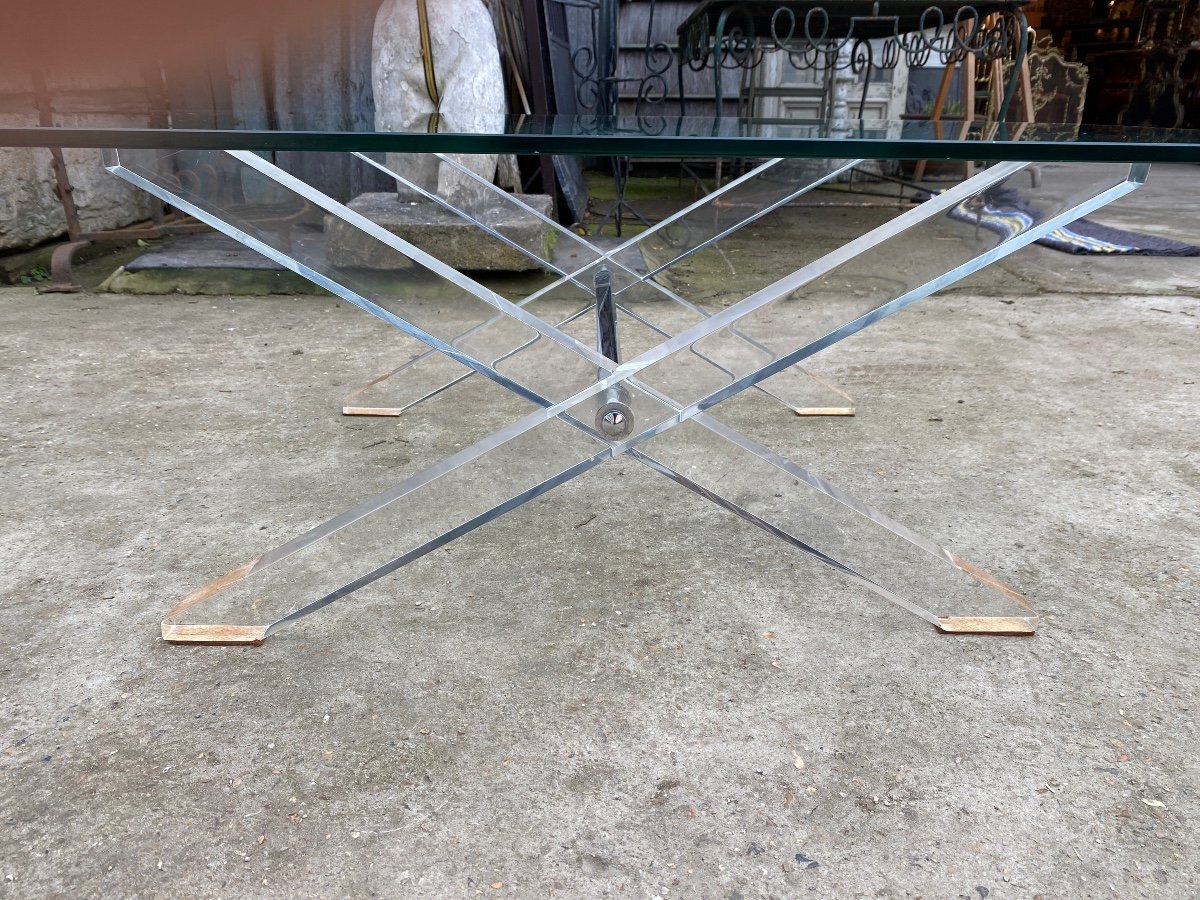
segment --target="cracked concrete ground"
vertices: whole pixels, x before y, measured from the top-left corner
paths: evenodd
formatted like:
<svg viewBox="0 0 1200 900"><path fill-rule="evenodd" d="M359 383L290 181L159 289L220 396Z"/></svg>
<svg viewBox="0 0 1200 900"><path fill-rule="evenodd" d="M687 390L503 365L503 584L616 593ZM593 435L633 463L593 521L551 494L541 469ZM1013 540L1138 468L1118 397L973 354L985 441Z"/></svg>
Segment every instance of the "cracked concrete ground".
<svg viewBox="0 0 1200 900"><path fill-rule="evenodd" d="M470 388L391 420L339 418L341 396L397 358L398 340L386 326L330 298L38 295L26 287L0 290L0 724L0 896L827 897L1192 897L1200 885L1196 644L1200 623L1200 259L1083 259L1032 247L947 295L932 298L817 357L812 366L856 397L858 418L801 420L756 403L737 422L762 441L1018 586L1044 616L1032 639L951 638L644 468L615 460L252 648L167 646L158 640L159 618L178 596L443 455L494 425ZM1098 218L1200 243L1198 169L1161 166L1147 186Z"/></svg>

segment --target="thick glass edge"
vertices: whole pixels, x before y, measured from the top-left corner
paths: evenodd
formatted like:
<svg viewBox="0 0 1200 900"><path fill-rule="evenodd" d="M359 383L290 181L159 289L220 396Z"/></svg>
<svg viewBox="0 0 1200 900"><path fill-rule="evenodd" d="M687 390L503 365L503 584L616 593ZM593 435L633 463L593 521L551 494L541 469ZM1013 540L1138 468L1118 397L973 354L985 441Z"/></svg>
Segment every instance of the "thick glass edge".
<svg viewBox="0 0 1200 900"><path fill-rule="evenodd" d="M1084 139L1073 141L993 141L732 135L654 135L615 133L590 134L537 131L498 134L335 132L122 128L121 129L36 127L0 127L0 147L23 147L293 151L495 153L609 156L746 158L750 157L902 159L1051 162L1200 163L1200 134L1196 142Z"/></svg>

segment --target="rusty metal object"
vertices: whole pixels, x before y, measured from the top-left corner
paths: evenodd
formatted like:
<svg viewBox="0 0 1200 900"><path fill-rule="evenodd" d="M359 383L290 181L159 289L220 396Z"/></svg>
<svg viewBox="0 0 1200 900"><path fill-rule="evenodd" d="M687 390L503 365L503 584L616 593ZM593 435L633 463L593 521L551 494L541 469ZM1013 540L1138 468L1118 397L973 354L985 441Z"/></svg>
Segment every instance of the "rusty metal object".
<svg viewBox="0 0 1200 900"><path fill-rule="evenodd" d="M56 247L52 254L50 267L51 279L49 284L43 285L38 288L39 293L68 293L80 291L82 287L74 282L72 267L73 257L76 252L92 244L92 240L72 240Z"/></svg>
<svg viewBox="0 0 1200 900"><path fill-rule="evenodd" d="M66 293L82 290L74 280L73 265L76 253L95 243L104 242L120 243L160 238L165 236L203 232L211 229L190 217L156 204L152 208L150 221L114 229L87 231L83 229L66 160L61 148L49 148L55 180L54 192L63 209L68 240L54 249L51 258L51 280L38 288L39 293ZM153 127L166 127L165 100L162 92L161 75L148 68L144 73L149 125ZM35 106L40 127L54 127L54 108L44 71L35 70L31 73ZM209 173L201 172L195 177L202 178Z"/></svg>

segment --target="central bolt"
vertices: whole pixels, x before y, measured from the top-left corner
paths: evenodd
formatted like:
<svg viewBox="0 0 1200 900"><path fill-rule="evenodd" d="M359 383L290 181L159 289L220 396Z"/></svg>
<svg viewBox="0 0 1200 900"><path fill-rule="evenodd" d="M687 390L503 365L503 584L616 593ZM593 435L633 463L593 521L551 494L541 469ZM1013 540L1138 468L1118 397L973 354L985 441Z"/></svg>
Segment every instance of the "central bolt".
<svg viewBox="0 0 1200 900"><path fill-rule="evenodd" d="M625 403L618 401L610 401L602 406L597 412L595 421L597 429L606 437L612 439L619 439L627 436L632 432L633 420L632 412Z"/></svg>

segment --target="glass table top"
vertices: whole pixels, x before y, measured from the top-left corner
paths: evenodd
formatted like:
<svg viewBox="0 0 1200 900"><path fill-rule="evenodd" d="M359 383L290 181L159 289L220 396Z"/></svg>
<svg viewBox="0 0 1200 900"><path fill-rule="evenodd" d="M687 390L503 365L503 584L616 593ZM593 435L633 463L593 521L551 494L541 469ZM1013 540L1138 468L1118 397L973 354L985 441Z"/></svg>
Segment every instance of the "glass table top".
<svg viewBox="0 0 1200 900"><path fill-rule="evenodd" d="M947 119L937 123L920 118L900 121L851 119L838 123L736 118L647 116L637 117L500 117L462 129L444 117L433 116L405 132L272 130L226 128L0 127L0 147L79 147L133 149L218 149L272 151L295 150L485 154L496 153L604 156L741 158L754 157L1058 161L1157 162L1200 163L1200 130L1037 124L1001 126Z"/></svg>

